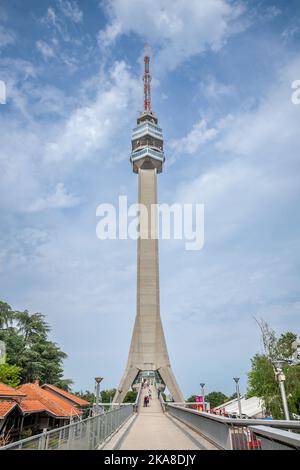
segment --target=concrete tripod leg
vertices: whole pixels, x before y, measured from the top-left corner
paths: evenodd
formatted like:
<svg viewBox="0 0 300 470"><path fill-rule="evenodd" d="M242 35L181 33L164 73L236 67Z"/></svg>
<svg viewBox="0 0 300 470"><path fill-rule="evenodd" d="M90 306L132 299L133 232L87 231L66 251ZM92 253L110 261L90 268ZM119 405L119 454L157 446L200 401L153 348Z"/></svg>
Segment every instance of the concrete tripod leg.
<svg viewBox="0 0 300 470"><path fill-rule="evenodd" d="M125 372L122 378L119 386L115 394L113 401L113 403L122 403L127 393L134 381L139 371L140 370L136 367L129 367L131 368L126 368Z"/></svg>
<svg viewBox="0 0 300 470"><path fill-rule="evenodd" d="M170 366L164 366L158 369L158 370L166 386L170 392L175 402L183 402L185 401L183 396L176 381L175 377Z"/></svg>

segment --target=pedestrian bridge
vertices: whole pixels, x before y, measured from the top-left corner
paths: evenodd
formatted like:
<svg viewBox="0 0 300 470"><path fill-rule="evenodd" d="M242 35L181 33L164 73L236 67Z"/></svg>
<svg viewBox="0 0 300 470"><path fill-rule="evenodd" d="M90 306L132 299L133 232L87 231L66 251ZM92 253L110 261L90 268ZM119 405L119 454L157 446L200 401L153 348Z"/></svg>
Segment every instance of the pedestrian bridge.
<svg viewBox="0 0 300 470"><path fill-rule="evenodd" d="M24 449L55 450L118 450L122 451L135 450L215 450L221 449L234 450L283 450L300 449L300 421L275 420L267 421L260 419L256 420L248 419L233 419L214 415L207 412L199 412L191 408L189 403L164 402L162 395L158 398L157 388L152 384L151 389L152 397L148 407L143 407L144 397L148 393L148 389L139 388L135 404L102 404L110 408L92 417L77 421L65 426L1 447L0 450L10 449L15 450Z"/></svg>
<svg viewBox="0 0 300 470"><path fill-rule="evenodd" d="M162 404L157 395L157 391L155 386L150 386L151 392L151 398L147 407L144 406L144 396L148 394L149 387L141 389L136 412L128 421L110 440L107 444L101 447L103 450L154 450L193 450L218 449L214 445L205 439L199 434L175 418L164 412Z"/></svg>

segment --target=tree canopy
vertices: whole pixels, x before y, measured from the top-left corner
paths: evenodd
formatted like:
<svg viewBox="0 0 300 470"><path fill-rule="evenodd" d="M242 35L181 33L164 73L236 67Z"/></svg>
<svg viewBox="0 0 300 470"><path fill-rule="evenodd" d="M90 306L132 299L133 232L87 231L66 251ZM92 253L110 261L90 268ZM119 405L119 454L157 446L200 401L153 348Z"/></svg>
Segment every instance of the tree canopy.
<svg viewBox="0 0 300 470"><path fill-rule="evenodd" d="M4 364L0 364L0 382L1 382L12 387L16 387L20 384L20 380L21 368L15 365Z"/></svg>
<svg viewBox="0 0 300 470"><path fill-rule="evenodd" d="M248 388L247 397L256 396L263 399L267 414L271 415L275 419L284 419L281 397L278 384L276 381L272 361L279 358L286 359L290 358L292 354L292 344L298 336L295 333L289 332L284 333L277 337L274 330L263 320L259 321L256 320L260 328L261 332L263 348L263 352L255 354L251 361L251 369L248 375ZM286 379L285 385L289 409L291 413L300 414L300 366L291 366L287 363L283 368Z"/></svg>
<svg viewBox="0 0 300 470"><path fill-rule="evenodd" d="M49 383L68 390L72 381L63 379L63 360L68 356L52 341L48 339L48 333L52 330L45 320L45 316L40 313L30 313L26 310L22 311L15 311L6 303L0 301L0 340L4 341L6 345L6 360L8 366L16 366L19 370L20 383L32 382L38 379L42 382ZM2 381L6 381L5 376Z"/></svg>
<svg viewBox="0 0 300 470"><path fill-rule="evenodd" d="M215 408L215 407L219 406L225 402L229 400L229 399L225 394L221 392L214 391L212 392L211 392L205 396L205 401L207 401L209 403L211 408Z"/></svg>
<svg viewBox="0 0 300 470"><path fill-rule="evenodd" d="M219 391L213 391L206 395L205 396L205 402L209 403L211 408L215 408L215 407L219 406L225 402L230 400L231 398L226 396L225 394ZM196 400L196 395L191 395L187 400L187 402L195 402Z"/></svg>

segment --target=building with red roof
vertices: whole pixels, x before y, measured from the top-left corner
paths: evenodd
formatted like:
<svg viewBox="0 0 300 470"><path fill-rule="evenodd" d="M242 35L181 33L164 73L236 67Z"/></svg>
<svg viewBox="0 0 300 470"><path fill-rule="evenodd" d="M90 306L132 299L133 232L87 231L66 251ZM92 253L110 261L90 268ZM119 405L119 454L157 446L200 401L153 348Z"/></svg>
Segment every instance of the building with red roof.
<svg viewBox="0 0 300 470"><path fill-rule="evenodd" d="M31 434L36 434L46 429L48 430L68 424L72 421L80 419L83 413L82 408L86 408L90 403L72 394L52 385L48 384L41 386L36 382L21 385L15 389L4 384L0 383L0 437L9 433L12 439L18 439L23 431L30 430Z"/></svg>
<svg viewBox="0 0 300 470"><path fill-rule="evenodd" d="M24 393L14 388L0 382L0 399L7 398L7 397L10 398L20 399L23 397L25 397Z"/></svg>
<svg viewBox="0 0 300 470"><path fill-rule="evenodd" d="M42 388L49 391L53 394L63 399L67 402L73 403L75 407L83 407L89 405L90 405L90 403L77 396L72 394L53 385L49 384L45 384L41 386L43 387Z"/></svg>

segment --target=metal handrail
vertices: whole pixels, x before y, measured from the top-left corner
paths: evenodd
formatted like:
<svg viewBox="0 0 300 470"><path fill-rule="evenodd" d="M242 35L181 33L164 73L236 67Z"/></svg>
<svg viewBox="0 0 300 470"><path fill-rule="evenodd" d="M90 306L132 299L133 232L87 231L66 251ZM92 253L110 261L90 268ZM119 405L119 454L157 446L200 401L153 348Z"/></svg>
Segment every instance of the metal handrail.
<svg viewBox="0 0 300 470"><path fill-rule="evenodd" d="M139 387L135 403L134 402L133 408L135 412L138 412L138 410L140 402L142 386L142 384L140 384Z"/></svg>
<svg viewBox="0 0 300 470"><path fill-rule="evenodd" d="M173 417L186 424L220 449L242 450L258 450L266 448L263 439L259 435L257 438L253 427L258 427L262 429L268 428L273 429L275 434L279 437L279 429L300 431L300 421L282 420L246 419L224 417L211 414L207 412L201 412L179 405L169 403L165 403L166 411ZM275 437L273 445L269 437L269 448L277 448L281 445L280 442L275 445ZM291 433L291 437L295 433Z"/></svg>
<svg viewBox="0 0 300 470"><path fill-rule="evenodd" d="M286 429L284 428L293 429L300 429L300 421L292 420L273 420L255 419L251 419L230 418L209 413L205 412L200 412L196 410L191 409L172 403L164 402L167 407L179 408L185 410L186 412L195 414L211 420L217 421L224 424L231 424L237 426L263 425L265 425L272 427Z"/></svg>
<svg viewBox="0 0 300 470"><path fill-rule="evenodd" d="M275 429L271 427L267 426L251 426L250 429L256 436L256 437L263 438L268 441L276 444L279 443L279 449L282 445L287 447L296 449L300 449L300 434L292 433L288 431L280 429Z"/></svg>
<svg viewBox="0 0 300 470"><path fill-rule="evenodd" d="M110 410L105 413L100 414L57 428L8 444L0 448L0 450L29 448L32 449L41 449L45 450L53 447L51 439L58 442L57 448L77 448L95 448L105 439L121 424L133 413L133 404L129 403L112 410ZM102 432L101 427L105 430ZM32 446L31 444L37 444Z"/></svg>

